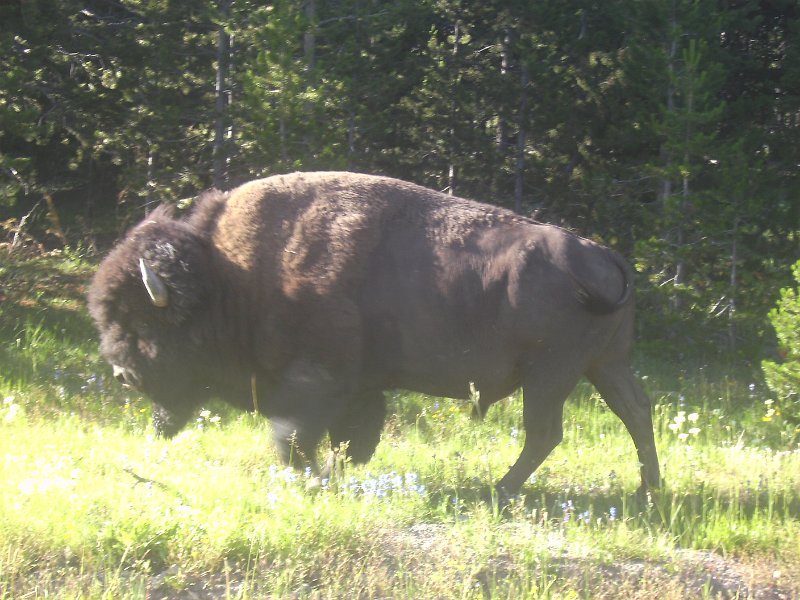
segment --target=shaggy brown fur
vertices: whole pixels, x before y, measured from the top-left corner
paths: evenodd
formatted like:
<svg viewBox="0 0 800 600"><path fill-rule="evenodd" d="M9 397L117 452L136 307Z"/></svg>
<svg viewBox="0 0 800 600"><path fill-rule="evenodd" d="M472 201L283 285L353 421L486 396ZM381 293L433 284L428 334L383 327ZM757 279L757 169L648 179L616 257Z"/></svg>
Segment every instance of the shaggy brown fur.
<svg viewBox="0 0 800 600"><path fill-rule="evenodd" d="M178 220L162 209L138 225L102 263L89 294L90 309L101 333L103 351L119 378L152 396L156 429L167 436L181 429L201 401L214 395L246 410L253 407L252 381L257 385L260 411L270 418L281 454L308 457L327 430L334 445L347 441L354 460L368 460L378 442L385 415L384 389L402 388L454 398L468 398L470 381L481 391L481 412L522 385L524 392L524 422L527 433L521 457L497 485L505 493L515 493L561 438L562 405L581 375L589 378L629 429L638 450L644 486L659 483L649 401L629 370L634 311L630 268L614 252L555 227L533 222L510 212L391 179L346 173L312 173L277 176L250 182L226 194L213 193L202 198L189 216ZM141 280L140 260L165 283L170 302L162 309L152 303Z"/></svg>

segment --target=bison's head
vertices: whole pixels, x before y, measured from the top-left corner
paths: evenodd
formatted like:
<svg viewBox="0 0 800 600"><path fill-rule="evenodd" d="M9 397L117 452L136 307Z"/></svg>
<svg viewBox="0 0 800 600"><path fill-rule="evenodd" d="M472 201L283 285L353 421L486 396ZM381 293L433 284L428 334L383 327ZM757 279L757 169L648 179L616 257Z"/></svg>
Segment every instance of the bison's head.
<svg viewBox="0 0 800 600"><path fill-rule="evenodd" d="M184 426L199 403L208 397L202 358L208 354L200 351L206 340L207 307L211 288L208 247L205 241L187 223L172 219L166 211L158 211L135 228L115 248L100 266L89 290L89 309L101 335L101 353L112 366L115 378L126 385L144 392L154 401L153 420L157 434L172 436Z"/></svg>

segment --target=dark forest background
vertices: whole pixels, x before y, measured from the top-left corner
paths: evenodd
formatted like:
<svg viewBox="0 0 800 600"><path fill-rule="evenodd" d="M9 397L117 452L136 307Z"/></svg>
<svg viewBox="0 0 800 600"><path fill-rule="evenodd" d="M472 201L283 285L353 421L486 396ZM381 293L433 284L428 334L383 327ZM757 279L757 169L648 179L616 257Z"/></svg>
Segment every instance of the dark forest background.
<svg viewBox="0 0 800 600"><path fill-rule="evenodd" d="M644 352L665 362L732 360L757 365L775 346L767 316L800 253L800 6L789 0L621 0L617 1L323 0L260 2L253 0L3 0L0 4L0 220L7 243L33 238L43 245L100 251L157 203L181 201L212 185L226 189L251 178L296 170L343 169L390 175L506 207L567 227L617 248L634 262L639 272L640 336Z"/></svg>

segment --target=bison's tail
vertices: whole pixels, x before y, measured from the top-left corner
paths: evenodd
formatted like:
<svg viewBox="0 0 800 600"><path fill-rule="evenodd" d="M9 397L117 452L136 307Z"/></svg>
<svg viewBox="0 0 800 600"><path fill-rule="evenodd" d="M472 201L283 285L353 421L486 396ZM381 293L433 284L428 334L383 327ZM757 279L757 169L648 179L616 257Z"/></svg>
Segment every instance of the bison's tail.
<svg viewBox="0 0 800 600"><path fill-rule="evenodd" d="M623 279L622 293L618 296L610 298L599 290L593 289L573 275L573 279L576 285L576 293L579 301L590 313L597 315L606 315L614 313L628 303L633 293L633 270L627 261L616 252L610 250L609 254L614 264L619 270Z"/></svg>

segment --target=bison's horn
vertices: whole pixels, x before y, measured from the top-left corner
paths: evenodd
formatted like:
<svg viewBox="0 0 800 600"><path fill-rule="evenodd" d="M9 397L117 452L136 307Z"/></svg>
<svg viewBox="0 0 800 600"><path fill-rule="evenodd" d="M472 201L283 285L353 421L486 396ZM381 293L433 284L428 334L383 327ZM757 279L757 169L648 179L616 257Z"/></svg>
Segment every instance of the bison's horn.
<svg viewBox="0 0 800 600"><path fill-rule="evenodd" d="M158 275L150 268L146 264L143 258L140 258L139 263L143 283L153 304L157 307L162 308L168 306L169 300L167 287Z"/></svg>

